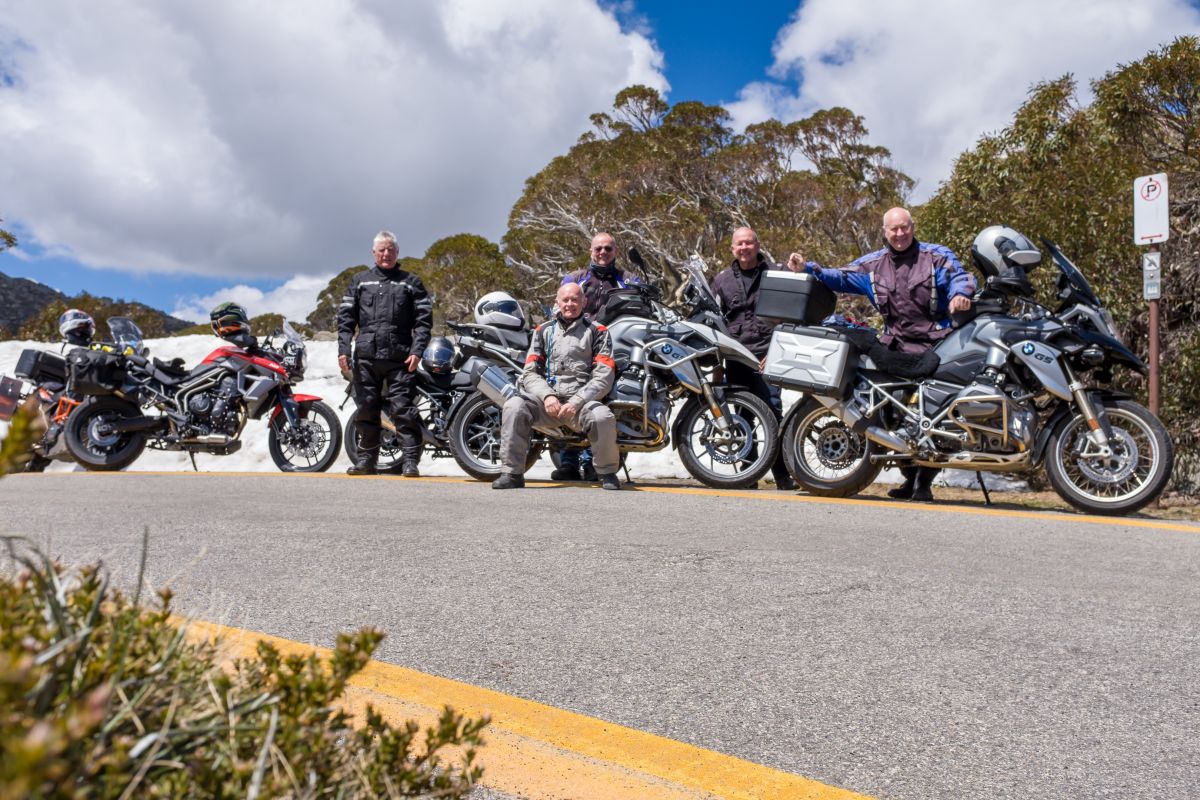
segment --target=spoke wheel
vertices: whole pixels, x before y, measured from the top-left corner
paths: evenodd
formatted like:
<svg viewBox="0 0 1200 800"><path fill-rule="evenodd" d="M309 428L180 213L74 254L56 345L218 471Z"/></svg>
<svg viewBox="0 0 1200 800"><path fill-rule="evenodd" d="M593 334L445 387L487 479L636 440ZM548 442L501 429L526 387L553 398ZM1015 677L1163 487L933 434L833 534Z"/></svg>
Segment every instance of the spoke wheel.
<svg viewBox="0 0 1200 800"><path fill-rule="evenodd" d="M827 497L846 497L856 494L873 482L881 469L881 464L872 462L871 457L876 447L865 437L856 433L818 402L810 399L787 421L781 440L785 464L796 482L812 494Z"/></svg>
<svg viewBox="0 0 1200 800"><path fill-rule="evenodd" d="M771 407L755 395L744 391L731 391L726 394L727 425L718 425L707 405L697 400L690 401L681 412L682 417L676 429L679 437L675 444L685 469L703 484L716 488L745 488L753 486L770 469L778 453L778 422Z"/></svg>
<svg viewBox="0 0 1200 800"><path fill-rule="evenodd" d="M1091 513L1113 515L1132 513L1156 499L1166 486L1171 474L1174 459L1173 446L1163 424L1144 406L1129 400L1112 400L1105 403L1106 414L1113 433L1109 441L1111 453L1101 453L1088 437L1087 421L1080 415L1063 419L1052 434L1045 459L1045 466L1050 483L1061 497L1076 508Z"/></svg>

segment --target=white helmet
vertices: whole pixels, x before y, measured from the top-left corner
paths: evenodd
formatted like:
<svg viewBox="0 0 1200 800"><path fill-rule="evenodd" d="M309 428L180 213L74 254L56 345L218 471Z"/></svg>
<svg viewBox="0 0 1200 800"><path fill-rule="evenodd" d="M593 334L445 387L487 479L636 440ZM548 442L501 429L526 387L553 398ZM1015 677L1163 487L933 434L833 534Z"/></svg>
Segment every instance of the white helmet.
<svg viewBox="0 0 1200 800"><path fill-rule="evenodd" d="M509 293L497 291L485 295L477 301L474 311L474 317L477 324L489 325L504 328L518 330L525 327L525 316L519 303Z"/></svg>
<svg viewBox="0 0 1200 800"><path fill-rule="evenodd" d="M58 325L61 337L65 340L72 336L90 340L95 333L95 323L91 315L80 309L72 308L67 310L59 316Z"/></svg>

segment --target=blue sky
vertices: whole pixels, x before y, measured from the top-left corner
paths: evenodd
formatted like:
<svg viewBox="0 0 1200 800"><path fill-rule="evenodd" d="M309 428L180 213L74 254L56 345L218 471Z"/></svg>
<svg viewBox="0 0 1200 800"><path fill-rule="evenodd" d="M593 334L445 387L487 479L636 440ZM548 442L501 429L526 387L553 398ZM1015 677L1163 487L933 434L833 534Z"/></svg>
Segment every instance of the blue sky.
<svg viewBox="0 0 1200 800"><path fill-rule="evenodd" d="M736 6L705 0L685 4L660 0L295 0L287 15L236 0L183 5L131 0L98 13L71 0L45 0L8 6L0 30L0 222L19 237L19 249L0 254L0 273L36 279L69 294L84 291L143 302L194 319L224 298L245 303L254 314L274 310L303 318L332 273L369 259L370 238L383 227L397 232L404 254L418 255L436 239L466 230L498 240L525 179L568 148L622 86L642 82L667 91L669 99L725 104L737 127L771 117L797 120L824 106L845 105L865 118L873 142L891 148L896 165L919 180L913 202L925 199L948 176L954 157L984 133L1005 126L1032 83L1071 71L1081 84L1184 33L1200 33L1200 14L1188 0L1009 0L1004 9L1016 27L995 24L996 6L948 0L750 0Z"/></svg>

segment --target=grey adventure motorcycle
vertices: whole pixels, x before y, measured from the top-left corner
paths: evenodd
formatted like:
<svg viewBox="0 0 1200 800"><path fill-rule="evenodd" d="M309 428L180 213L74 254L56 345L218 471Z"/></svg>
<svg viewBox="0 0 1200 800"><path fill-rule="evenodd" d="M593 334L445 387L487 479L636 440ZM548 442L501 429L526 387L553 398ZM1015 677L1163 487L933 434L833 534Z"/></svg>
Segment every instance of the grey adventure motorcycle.
<svg viewBox="0 0 1200 800"><path fill-rule="evenodd" d="M717 301L704 275L703 262L694 256L683 265L685 317L665 305L657 288L644 283L614 292L597 320L608 326L616 369L615 383L605 401L616 417L618 450L622 453L657 451L673 445L686 470L701 483L716 488L743 488L754 485L774 463L778 446L778 423L770 407L746 388L724 383L724 364L735 360L757 371L759 359L726 332ZM497 419L504 402L516 392L517 371L491 366L472 374L473 385L486 397ZM561 427L536 429L530 446L530 464L545 448L587 447L585 436ZM672 423L672 410L679 409ZM633 251L630 259L640 260Z"/></svg>
<svg viewBox="0 0 1200 800"><path fill-rule="evenodd" d="M1049 239L1041 239L1058 270L1057 295L1060 304L1054 312L1036 302L1025 271L1040 263L1043 255L1018 233L1021 244L1003 253L1003 269L973 251L975 263L987 279L970 312L957 319L957 327L922 358L898 357L860 331L832 326L782 325L775 330L764 373L769 382L808 393L785 417L782 438L784 460L796 481L813 494L838 497L854 495L872 482L885 464L1015 473L1043 468L1054 490L1072 506L1092 514L1130 514L1156 499L1170 479L1174 458L1173 445L1163 425L1147 408L1108 387L1118 366L1145 373L1146 365L1117 338L1114 323L1080 270Z"/></svg>

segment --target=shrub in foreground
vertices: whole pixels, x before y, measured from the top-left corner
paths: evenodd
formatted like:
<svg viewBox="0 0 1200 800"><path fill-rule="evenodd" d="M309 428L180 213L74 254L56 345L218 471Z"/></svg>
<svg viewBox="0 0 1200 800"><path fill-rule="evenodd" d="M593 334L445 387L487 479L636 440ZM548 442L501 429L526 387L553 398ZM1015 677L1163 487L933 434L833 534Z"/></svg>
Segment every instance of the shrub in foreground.
<svg viewBox="0 0 1200 800"><path fill-rule="evenodd" d="M422 732L413 721L395 728L368 707L365 725L356 728L337 704L350 677L363 668L383 637L373 628L339 636L328 665L315 656L283 656L268 643L259 642L256 657L221 666L217 644L190 641L170 617L170 591L162 591L153 610L111 588L106 573L97 565L70 573L20 539L4 539L9 558L0 575L0 800L23 798L262 797L326 798L463 797L482 774L474 759L487 718L468 720L446 707L437 725Z"/></svg>

